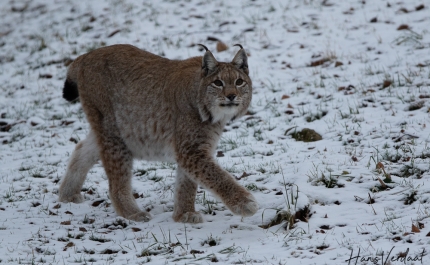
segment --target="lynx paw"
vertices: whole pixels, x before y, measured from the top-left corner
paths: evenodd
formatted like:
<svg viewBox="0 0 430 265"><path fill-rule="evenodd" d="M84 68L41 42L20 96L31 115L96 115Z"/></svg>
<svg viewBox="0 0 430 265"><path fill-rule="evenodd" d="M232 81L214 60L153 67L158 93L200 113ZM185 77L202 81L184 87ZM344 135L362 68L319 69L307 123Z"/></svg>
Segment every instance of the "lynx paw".
<svg viewBox="0 0 430 265"><path fill-rule="evenodd" d="M255 214L258 211L259 207L258 203L252 195L248 196L238 200L231 208L230 206L231 211L235 214L240 215L244 217L251 216Z"/></svg>
<svg viewBox="0 0 430 265"><path fill-rule="evenodd" d="M83 196L79 193L80 194L76 194L69 196L61 194L59 196L59 201L61 202L68 203L66 202L78 203L82 203L84 200Z"/></svg>
<svg viewBox="0 0 430 265"><path fill-rule="evenodd" d="M146 222L150 220L151 219L151 215L147 212L138 212L138 213L127 216L124 218L128 218L127 219L139 222Z"/></svg>
<svg viewBox="0 0 430 265"><path fill-rule="evenodd" d="M187 223L200 223L204 222L203 216L200 213L196 212L187 212L181 215L174 215L173 217L174 221L178 222Z"/></svg>

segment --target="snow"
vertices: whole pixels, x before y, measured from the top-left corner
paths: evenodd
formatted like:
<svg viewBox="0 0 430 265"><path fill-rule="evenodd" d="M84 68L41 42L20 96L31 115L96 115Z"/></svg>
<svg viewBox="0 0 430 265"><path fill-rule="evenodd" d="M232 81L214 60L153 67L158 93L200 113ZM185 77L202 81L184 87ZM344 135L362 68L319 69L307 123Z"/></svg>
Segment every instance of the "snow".
<svg viewBox="0 0 430 265"><path fill-rule="evenodd" d="M391 264L428 264L429 237L430 163L429 131L430 63L429 3L425 1L280 1L271 0L209 1L143 1L121 0L77 1L9 0L0 6L0 186L0 264L204 264L217 261L221 264L375 264L369 259L392 259ZM220 201L200 187L196 207L204 214L205 224L176 224L172 219L175 164L135 161L133 185L139 206L150 211L154 219L146 223L136 223L117 216L110 204L107 179L100 163L89 172L83 191L85 202L81 204L58 203L58 187L76 142L84 138L89 128L80 104L69 104L61 96L68 61L92 49L119 43L128 43L171 59L182 59L203 54L197 43L205 44L219 61L230 61L238 49L234 44L241 43L249 55L249 67L254 90L250 114L228 125L217 149L224 153L216 160L257 198L261 208L253 217L233 216ZM307 220L295 220L293 226L284 222L266 227L281 211L295 213L308 204ZM324 139L314 142L295 141L291 134L292 130L314 129ZM229 46L227 51L217 52L215 38ZM403 262L399 257L402 252L410 259ZM398 30L401 25L407 25L408 29ZM360 252L360 258L351 259Z"/></svg>

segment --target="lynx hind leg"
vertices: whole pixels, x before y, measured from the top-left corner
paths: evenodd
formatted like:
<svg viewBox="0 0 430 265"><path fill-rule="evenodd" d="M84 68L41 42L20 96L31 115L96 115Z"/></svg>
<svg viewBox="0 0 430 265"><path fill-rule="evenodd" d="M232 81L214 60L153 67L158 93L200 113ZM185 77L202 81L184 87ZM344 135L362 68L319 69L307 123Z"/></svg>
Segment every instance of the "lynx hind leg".
<svg viewBox="0 0 430 265"><path fill-rule="evenodd" d="M136 221L147 221L151 219L151 217L149 213L141 211L137 204L132 192L131 182L132 178L132 172L131 174L133 159L132 154L121 139L117 137L104 137L101 141L101 157L109 182L109 192L112 203L118 215L120 215L128 219Z"/></svg>
<svg viewBox="0 0 430 265"><path fill-rule="evenodd" d="M204 220L201 214L195 211L195 199L197 188L197 183L191 180L179 166L177 172L175 188L175 197L173 217L174 221L178 222L187 223L202 223Z"/></svg>
<svg viewBox="0 0 430 265"><path fill-rule="evenodd" d="M99 151L96 140L94 132L91 130L86 139L82 140L77 144L73 153L70 159L68 166L67 171L59 189L59 201L64 202L68 202L79 203L83 202L83 197L81 194L81 190L84 182L86 178L88 172L91 168L99 159Z"/></svg>

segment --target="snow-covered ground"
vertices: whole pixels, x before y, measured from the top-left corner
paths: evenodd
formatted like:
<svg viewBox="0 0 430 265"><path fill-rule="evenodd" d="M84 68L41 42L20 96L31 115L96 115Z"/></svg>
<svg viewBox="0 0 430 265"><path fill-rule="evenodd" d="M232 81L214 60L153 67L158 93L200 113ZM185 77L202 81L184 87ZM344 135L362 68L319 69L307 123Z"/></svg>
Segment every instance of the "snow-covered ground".
<svg viewBox="0 0 430 265"><path fill-rule="evenodd" d="M0 7L0 264L211 264L368 264L429 264L430 238L430 138L430 3L422 0L386 1L241 0L237 1L196 0L178 1L111 0L89 1L55 0L4 0ZM236 43L242 44L249 54L249 67L254 86L253 102L248 115L228 125L217 150L218 162L253 193L260 203L260 209L252 218L235 217L211 194L199 187L197 206L207 221L197 225L174 223L172 217L175 164L135 162L133 185L138 204L151 212L153 219L146 223L132 222L116 215L108 197L108 185L102 165L98 163L90 172L83 191L86 201L81 204L58 203L58 186L76 142L84 138L89 128L80 105L67 103L61 96L68 63L79 55L96 48L117 43L128 43L171 59L181 59L204 54L196 44L201 43L209 47L219 61L230 61L237 50ZM322 136L322 140L313 142L296 141L292 135L305 127L314 130ZM217 40L226 44L229 49L217 53Z"/></svg>

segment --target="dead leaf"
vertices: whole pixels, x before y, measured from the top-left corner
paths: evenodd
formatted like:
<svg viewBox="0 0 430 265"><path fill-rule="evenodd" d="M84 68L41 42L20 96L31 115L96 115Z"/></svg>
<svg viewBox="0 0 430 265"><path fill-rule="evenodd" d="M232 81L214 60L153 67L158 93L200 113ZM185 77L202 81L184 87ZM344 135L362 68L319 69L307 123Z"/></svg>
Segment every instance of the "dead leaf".
<svg viewBox="0 0 430 265"><path fill-rule="evenodd" d="M236 177L237 180L239 180L246 177L250 176L252 174L249 174L245 172L243 172L243 173L240 177Z"/></svg>
<svg viewBox="0 0 430 265"><path fill-rule="evenodd" d="M290 98L290 96L286 95L282 95L281 99L283 100L286 99Z"/></svg>
<svg viewBox="0 0 430 265"><path fill-rule="evenodd" d="M378 176L377 178L380 183L382 187L382 188L386 189L387 187L387 185L385 184L383 180L381 180Z"/></svg>
<svg viewBox="0 0 430 265"><path fill-rule="evenodd" d="M97 207L98 206L106 200L98 200L92 203L93 208L94 207Z"/></svg>
<svg viewBox="0 0 430 265"><path fill-rule="evenodd" d="M227 50L228 48L228 46L224 43L220 41L218 41L216 47L217 52L221 52Z"/></svg>
<svg viewBox="0 0 430 265"><path fill-rule="evenodd" d="M420 229L416 226L413 224L412 223L412 227L411 231L415 233L419 233L420 231Z"/></svg>
<svg viewBox="0 0 430 265"><path fill-rule="evenodd" d="M425 8L424 4L422 4L416 7L415 8L416 12L417 11L421 10Z"/></svg>
<svg viewBox="0 0 430 265"><path fill-rule="evenodd" d="M136 199L141 198L143 198L143 194L135 193L133 193L133 197Z"/></svg>
<svg viewBox="0 0 430 265"><path fill-rule="evenodd" d="M310 64L311 67L314 67L322 65L327 62L331 60L328 58L324 58L314 61L313 60Z"/></svg>
<svg viewBox="0 0 430 265"><path fill-rule="evenodd" d="M392 81L390 80L384 80L382 85L382 89L383 88L389 87L392 83Z"/></svg>
<svg viewBox="0 0 430 265"><path fill-rule="evenodd" d="M400 25L397 29L398 30L409 30L410 29L408 25L404 24Z"/></svg>
<svg viewBox="0 0 430 265"><path fill-rule="evenodd" d="M71 221L69 219L68 221L64 221L59 224L63 225L71 225Z"/></svg>
<svg viewBox="0 0 430 265"><path fill-rule="evenodd" d="M39 78L44 78L49 79L53 77L52 74L39 74Z"/></svg>
<svg viewBox="0 0 430 265"><path fill-rule="evenodd" d="M225 156L223 152L221 151L217 151L217 153L216 157L224 157Z"/></svg>
<svg viewBox="0 0 430 265"><path fill-rule="evenodd" d="M398 13L408 13L409 12L406 8L402 7L404 8L400 8L397 12Z"/></svg>
<svg viewBox="0 0 430 265"><path fill-rule="evenodd" d="M69 248L74 246L76 245L72 242L68 242L70 243L67 243L63 250L64 251L65 251Z"/></svg>
<svg viewBox="0 0 430 265"><path fill-rule="evenodd" d="M66 247L71 247L75 245L73 242L70 242L66 244Z"/></svg>
<svg viewBox="0 0 430 265"><path fill-rule="evenodd" d="M218 38L212 36L208 36L207 39L209 41L218 41Z"/></svg>
<svg viewBox="0 0 430 265"><path fill-rule="evenodd" d="M83 227L79 227L79 231L82 232L87 232L87 229Z"/></svg>

